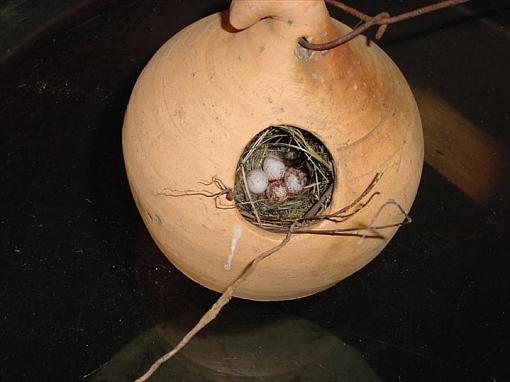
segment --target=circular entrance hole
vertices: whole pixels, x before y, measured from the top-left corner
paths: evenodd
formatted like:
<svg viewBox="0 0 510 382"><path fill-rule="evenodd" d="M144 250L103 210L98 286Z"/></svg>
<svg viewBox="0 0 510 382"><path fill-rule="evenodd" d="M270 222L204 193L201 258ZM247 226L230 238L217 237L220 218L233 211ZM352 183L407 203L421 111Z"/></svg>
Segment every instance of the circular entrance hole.
<svg viewBox="0 0 510 382"><path fill-rule="evenodd" d="M335 177L331 154L323 143L312 134L300 128L287 125L270 126L258 134L246 146L241 156L236 170L235 193L235 201L237 209L246 220L261 228L272 231L286 231L295 222L310 224L318 220L313 218L321 214L330 204Z"/></svg>

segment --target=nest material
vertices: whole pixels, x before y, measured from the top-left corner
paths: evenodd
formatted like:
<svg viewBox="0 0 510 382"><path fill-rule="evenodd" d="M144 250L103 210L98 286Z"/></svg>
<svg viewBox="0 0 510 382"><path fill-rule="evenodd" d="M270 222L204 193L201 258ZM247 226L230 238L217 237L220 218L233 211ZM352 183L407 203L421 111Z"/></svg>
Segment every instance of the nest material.
<svg viewBox="0 0 510 382"><path fill-rule="evenodd" d="M330 154L325 146L314 135L295 127L283 125L269 127L257 135L247 146L242 154L236 171L235 194L235 203L241 214L250 222L264 229L275 231L281 231L291 226L295 221L319 215L326 209L330 202L330 196L334 180L334 169ZM263 194L257 195L249 192L246 182L246 174L251 170L261 168L264 160L269 155L276 155L283 159L286 165L300 168L306 171L308 175L308 182L303 191L280 203L272 202Z"/></svg>

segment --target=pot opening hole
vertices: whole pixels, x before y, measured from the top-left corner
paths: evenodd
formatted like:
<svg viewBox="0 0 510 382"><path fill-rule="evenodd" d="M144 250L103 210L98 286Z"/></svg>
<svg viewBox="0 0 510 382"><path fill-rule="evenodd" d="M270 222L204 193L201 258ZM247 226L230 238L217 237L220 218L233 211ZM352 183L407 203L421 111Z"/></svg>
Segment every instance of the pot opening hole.
<svg viewBox="0 0 510 382"><path fill-rule="evenodd" d="M303 60L309 60L314 52L314 51L308 49L301 45L300 40L305 40L303 41L309 42L308 38L306 36L302 36L297 42L295 54L298 59Z"/></svg>
<svg viewBox="0 0 510 382"><path fill-rule="evenodd" d="M286 231L296 221L306 224L313 224L315 216L319 215L330 205L335 176L331 154L326 147L317 137L303 129L287 125L276 125L268 128L259 133L248 143L239 160L236 171L235 190L235 204L242 216L251 223L261 228L271 231Z"/></svg>

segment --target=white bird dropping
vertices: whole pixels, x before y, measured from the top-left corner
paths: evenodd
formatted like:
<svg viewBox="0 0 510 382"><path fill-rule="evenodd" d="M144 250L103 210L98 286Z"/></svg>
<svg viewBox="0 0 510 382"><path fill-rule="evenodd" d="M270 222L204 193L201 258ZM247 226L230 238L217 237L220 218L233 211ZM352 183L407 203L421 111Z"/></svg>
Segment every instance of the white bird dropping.
<svg viewBox="0 0 510 382"><path fill-rule="evenodd" d="M239 224L235 224L232 231L231 247L229 256L228 257L227 261L224 266L225 271L226 270L231 270L232 264L233 259L237 245L242 234L242 226Z"/></svg>

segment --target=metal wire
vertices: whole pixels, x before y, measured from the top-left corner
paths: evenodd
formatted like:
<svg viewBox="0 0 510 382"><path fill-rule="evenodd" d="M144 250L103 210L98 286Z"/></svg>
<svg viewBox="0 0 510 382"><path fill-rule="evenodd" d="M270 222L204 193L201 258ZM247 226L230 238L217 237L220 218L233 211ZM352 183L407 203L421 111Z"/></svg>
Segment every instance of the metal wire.
<svg viewBox="0 0 510 382"><path fill-rule="evenodd" d="M386 12L382 12L373 17L366 14L339 1L335 0L326 0L326 2L363 21L360 25L354 28L351 32L332 41L321 43L315 43L309 42L304 36L299 40L299 44L303 47L310 50L321 51L333 49L353 39L373 26L379 26L378 30L375 37L378 41L384 34L388 25L392 24L438 10L468 2L470 0L448 0L420 8L395 16L391 16Z"/></svg>

